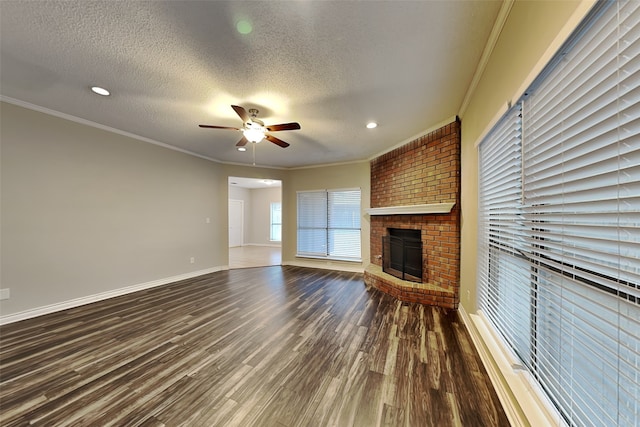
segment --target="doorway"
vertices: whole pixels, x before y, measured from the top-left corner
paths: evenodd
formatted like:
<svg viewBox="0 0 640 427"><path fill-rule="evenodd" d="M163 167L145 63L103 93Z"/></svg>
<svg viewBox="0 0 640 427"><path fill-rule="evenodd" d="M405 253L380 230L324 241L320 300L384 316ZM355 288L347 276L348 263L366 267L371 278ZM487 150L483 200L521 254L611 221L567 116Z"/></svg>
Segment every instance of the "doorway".
<svg viewBox="0 0 640 427"><path fill-rule="evenodd" d="M281 243L281 230L282 226L281 215L282 189L280 180L237 177L229 177L229 269L276 265L281 265L282 254Z"/></svg>
<svg viewBox="0 0 640 427"><path fill-rule="evenodd" d="M242 200L229 199L229 248L240 247L243 245L244 236L244 201Z"/></svg>

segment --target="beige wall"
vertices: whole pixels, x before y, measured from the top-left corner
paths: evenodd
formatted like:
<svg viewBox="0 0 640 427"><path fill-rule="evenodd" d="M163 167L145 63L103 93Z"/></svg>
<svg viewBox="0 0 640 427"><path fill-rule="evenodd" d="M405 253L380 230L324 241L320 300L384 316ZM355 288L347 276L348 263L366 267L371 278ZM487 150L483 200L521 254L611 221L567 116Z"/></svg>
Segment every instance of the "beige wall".
<svg viewBox="0 0 640 427"><path fill-rule="evenodd" d="M368 161L349 164L285 170L260 167L225 164L219 165L225 180L233 176L238 177L279 180L282 182L281 194L283 222L282 237L282 264L292 264L322 267L330 266L337 268L343 267L349 269L356 268L362 270L369 260L369 217L364 213L370 203L370 169ZM299 258L295 257L297 244L296 215L297 191L325 189L338 189L341 188L360 188L362 200L362 255L363 263L359 264ZM225 252L228 260L228 234L225 238L224 245L220 244L220 250ZM224 212L224 225L228 220L228 213ZM228 198L228 187L224 193L224 197Z"/></svg>
<svg viewBox="0 0 640 427"><path fill-rule="evenodd" d="M0 303L3 316L19 312L192 272L227 265L227 260L216 242L226 241L225 230L215 226L222 217L226 221L226 204L219 203L220 193L226 190L226 180L215 163L123 136L8 104L1 103L1 224L2 250L1 287L11 289L11 298Z"/></svg>
<svg viewBox="0 0 640 427"><path fill-rule="evenodd" d="M525 1L519 0L514 2L504 26L482 76L466 109L461 115L462 129L462 141L461 160L462 170L461 205L462 211L461 302L466 312L476 312L477 220L478 190L477 186L478 160L476 144L506 109L507 103L516 101L588 10L594 1Z"/></svg>
<svg viewBox="0 0 640 427"><path fill-rule="evenodd" d="M295 263L296 233L296 191L323 188L362 187L363 211L369 205L369 175L368 162L356 164L297 170L287 170L222 164L202 159L117 134L6 103L0 103L1 183L1 244L0 287L11 291L11 298L0 302L0 317L42 310L105 294L116 293L125 288L159 282L169 278L224 268L228 265L228 220L229 176L282 180L283 221L288 225L283 230L284 262ZM363 259L369 260L368 220L363 214ZM311 261L312 265L324 266L322 261ZM265 193L266 199L272 200L272 195Z"/></svg>
<svg viewBox="0 0 640 427"><path fill-rule="evenodd" d="M271 203L282 202L282 191L280 187L272 188L250 189L251 203L252 209L248 214L250 218L250 223L249 236L246 243L261 245L275 245L280 246L280 242L270 241L270 227Z"/></svg>

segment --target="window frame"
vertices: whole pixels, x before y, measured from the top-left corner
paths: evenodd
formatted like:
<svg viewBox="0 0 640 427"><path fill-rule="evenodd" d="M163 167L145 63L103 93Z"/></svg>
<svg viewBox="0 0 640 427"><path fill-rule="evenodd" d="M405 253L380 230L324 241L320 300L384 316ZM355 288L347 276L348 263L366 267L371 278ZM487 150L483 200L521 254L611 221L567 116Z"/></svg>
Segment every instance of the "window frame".
<svg viewBox="0 0 640 427"><path fill-rule="evenodd" d="M306 190L297 191L297 198L296 202L297 210L297 232L296 257L302 258L321 259L350 262L362 262L362 192L361 188L342 188L338 189ZM357 213L357 227L330 227L332 213L330 203L330 194L335 193L346 193L348 192L357 192L358 195L357 200L358 204ZM357 256L351 256L343 254L337 254L332 249L331 243L335 241L335 233L331 233L339 230L346 231L357 231ZM321 208L326 210L312 221L319 221L315 226L304 225L300 223L309 221L308 216L301 218L301 212L306 207L301 205L301 195L303 198L306 194L310 197L322 195L324 203ZM321 235L323 245L314 247L313 250L305 250L300 247L304 244L306 246L310 240L301 239L301 232L306 231L310 233L316 232L316 237Z"/></svg>
<svg viewBox="0 0 640 427"><path fill-rule="evenodd" d="M282 242L282 202L270 202L270 231L269 240L272 242ZM277 210L279 211L280 221L278 222L274 222L274 206L277 205ZM279 226L280 230L278 238L274 240L274 226Z"/></svg>

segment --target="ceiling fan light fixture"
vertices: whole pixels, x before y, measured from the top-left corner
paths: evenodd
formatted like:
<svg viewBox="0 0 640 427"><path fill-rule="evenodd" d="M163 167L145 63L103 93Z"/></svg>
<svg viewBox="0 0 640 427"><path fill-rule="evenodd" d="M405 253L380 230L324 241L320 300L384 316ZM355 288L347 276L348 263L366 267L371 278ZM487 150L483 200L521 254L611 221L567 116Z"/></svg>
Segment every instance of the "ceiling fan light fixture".
<svg viewBox="0 0 640 427"><path fill-rule="evenodd" d="M254 143L258 143L262 141L263 140L265 136L265 132L263 128L253 127L249 127L251 128L244 129L243 132L244 137L249 141Z"/></svg>
<svg viewBox="0 0 640 427"><path fill-rule="evenodd" d="M257 118L258 110L253 108L248 111L241 106L231 105L232 108L243 121L243 128L224 126L208 125L200 124L199 127L204 128L233 130L242 132L244 137L235 145L239 147L245 146L249 142L258 143L265 139L274 144L282 148L290 147L290 144L265 132L272 132L301 129L300 123L295 122L278 124L266 126L263 121Z"/></svg>

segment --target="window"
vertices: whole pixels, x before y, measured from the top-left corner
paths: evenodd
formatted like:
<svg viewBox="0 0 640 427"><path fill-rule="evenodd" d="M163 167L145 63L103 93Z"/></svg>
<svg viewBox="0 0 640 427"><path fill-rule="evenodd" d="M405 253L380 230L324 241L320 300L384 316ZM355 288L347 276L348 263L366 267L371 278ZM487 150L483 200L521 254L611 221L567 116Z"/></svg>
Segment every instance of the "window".
<svg viewBox="0 0 640 427"><path fill-rule="evenodd" d="M480 226L479 241L481 249L479 263L486 267L480 271L480 279L487 285L481 289L481 298L485 315L496 325L512 345L514 352L525 360L530 354L528 335L531 329L529 310L530 285L527 260L523 253L525 247L526 233L523 227L522 202L521 155L521 141L522 129L521 110L519 106L508 113L480 147Z"/></svg>
<svg viewBox="0 0 640 427"><path fill-rule="evenodd" d="M275 241L280 242L281 240L282 218L281 211L281 202L272 202L270 205L270 241Z"/></svg>
<svg viewBox="0 0 640 427"><path fill-rule="evenodd" d="M640 1L599 2L587 21L563 48L551 66L546 68L519 104L511 109L479 146L479 308L551 400L569 426L636 425L640 404L640 185Z"/></svg>
<svg viewBox="0 0 640 427"><path fill-rule="evenodd" d="M360 203L361 193L359 189L349 189L347 190L329 190L298 192L297 197L297 256L306 257L327 258L341 260L361 261Z"/></svg>

